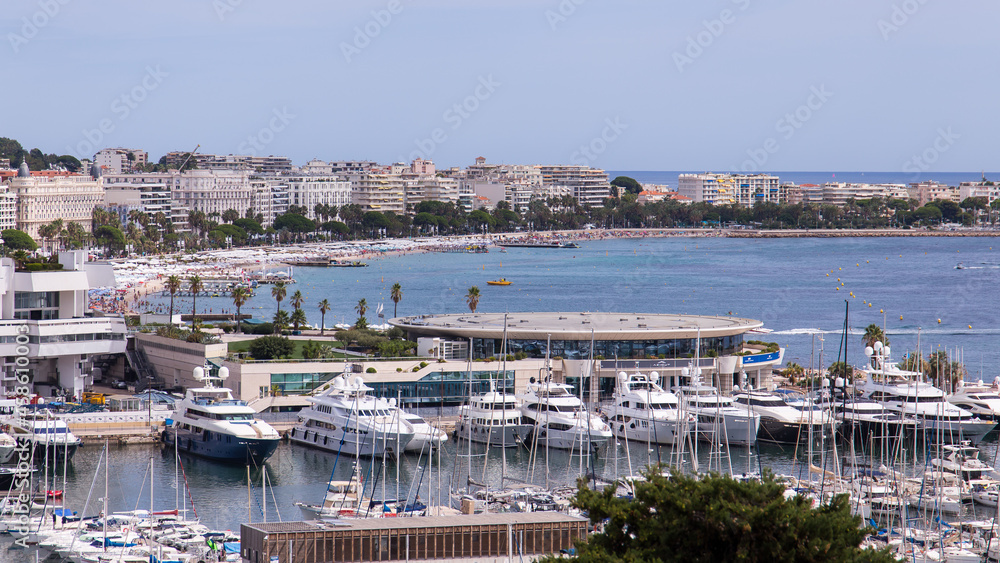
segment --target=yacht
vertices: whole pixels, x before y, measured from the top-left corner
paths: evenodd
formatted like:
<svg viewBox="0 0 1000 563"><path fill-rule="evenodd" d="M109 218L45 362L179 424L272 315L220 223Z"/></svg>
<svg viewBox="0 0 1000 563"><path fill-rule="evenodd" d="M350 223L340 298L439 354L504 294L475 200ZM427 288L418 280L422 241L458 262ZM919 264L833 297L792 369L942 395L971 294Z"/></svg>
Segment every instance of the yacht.
<svg viewBox="0 0 1000 563"><path fill-rule="evenodd" d="M799 403L804 406L799 409L786 402L783 397L769 391L752 389L732 396L736 403L747 406L760 417L760 428L757 439L768 442L793 444L808 439L810 435L820 437L831 421L828 412L809 402Z"/></svg>
<svg viewBox="0 0 1000 563"><path fill-rule="evenodd" d="M715 387L702 383L697 373L698 368L694 368L695 374L691 384L678 387L678 394L686 408L697 418L696 427L700 439L712 442L719 440L731 445L743 445L756 443L762 417L745 407L737 407L730 397L722 396Z"/></svg>
<svg viewBox="0 0 1000 563"><path fill-rule="evenodd" d="M949 443L956 443L967 439L976 445L996 426L996 422L980 419L969 412L946 401L944 392L931 384L920 381L921 373L902 369L889 359L890 349L877 341L874 347L867 347L865 351L870 360L866 368L860 371L864 380L854 382L864 397L882 402L888 410L917 420L917 430L924 434L927 439Z"/></svg>
<svg viewBox="0 0 1000 563"><path fill-rule="evenodd" d="M977 381L974 385L968 385L960 379L958 390L946 398L949 403L969 411L974 415L985 420L1000 421L1000 394L996 388L985 386L981 380Z"/></svg>
<svg viewBox="0 0 1000 563"><path fill-rule="evenodd" d="M516 397L505 392L499 392L495 389L472 398L469 405L465 405L460 408L456 430L458 437L491 446L514 447L524 442L532 428L532 424L522 422L518 401Z"/></svg>
<svg viewBox="0 0 1000 563"><path fill-rule="evenodd" d="M611 437L611 429L597 416L589 413L580 399L573 395L569 385L552 382L551 376L542 381L531 379L524 394L517 396L522 402L520 409L523 420L532 426L530 439L537 440L537 445L569 450L586 448L597 449L604 445Z"/></svg>
<svg viewBox="0 0 1000 563"><path fill-rule="evenodd" d="M1000 475L990 464L980 459L980 449L966 442L961 444L948 444L942 446L939 457L932 458L931 465L934 470L954 475L960 480L966 482L999 479Z"/></svg>
<svg viewBox="0 0 1000 563"><path fill-rule="evenodd" d="M351 481L329 481L323 503L319 505L300 502L293 503L300 508L304 520L319 520L335 518L352 517L357 516L360 511L362 500L363 479L359 467L355 466Z"/></svg>
<svg viewBox="0 0 1000 563"><path fill-rule="evenodd" d="M410 451L419 452L427 448L431 450L438 448L447 441L448 437L446 432L433 426L416 414L399 409L399 418L413 428L414 432L413 438L406 445L403 451ZM395 407L395 399L389 399L390 405Z"/></svg>
<svg viewBox="0 0 1000 563"><path fill-rule="evenodd" d="M834 399L830 404L833 409L834 415L838 421L840 435L846 438L852 437L863 444L871 440L894 440L908 437L914 434L917 424L916 418L905 417L897 413L887 410L883 404L863 397L843 397L839 399Z"/></svg>
<svg viewBox="0 0 1000 563"><path fill-rule="evenodd" d="M655 371L648 374L637 373L630 375L625 372L619 372L612 404L602 409L602 413L610 425L613 433L618 437L633 441L662 444L674 444L683 440L688 433L694 429L695 418L681 409L680 402L675 394L664 390L659 384L659 374Z"/></svg>
<svg viewBox="0 0 1000 563"><path fill-rule="evenodd" d="M195 379L205 383L205 387L188 389L184 399L177 404L173 416L163 434L163 441L171 447L195 455L218 461L259 465L273 454L280 440L280 435L268 423L254 419L256 412L243 401L235 399L228 388L215 386L215 380L224 381L229 375L228 368L220 367L218 377L208 376L203 368L197 367L194 374Z"/></svg>
<svg viewBox="0 0 1000 563"><path fill-rule="evenodd" d="M22 414L19 418L8 419L6 431L15 443L5 442L3 449L9 449L8 460L13 456L17 443L27 442L32 445L34 461L41 464L48 460L62 461L71 459L82 441L71 432L64 421L48 412L41 412L35 411Z"/></svg>
<svg viewBox="0 0 1000 563"><path fill-rule="evenodd" d="M394 399L377 398L369 393L374 390L365 384L359 375L350 380L344 374L334 378L325 390L308 399L314 405L299 412L300 422L289 434L290 441L311 447L354 456L377 456L385 453L400 454L414 438L416 432L413 426L402 418L403 412L396 407Z"/></svg>
<svg viewBox="0 0 1000 563"><path fill-rule="evenodd" d="M0 464L4 464L11 460L16 450L17 442L11 435L6 432L0 432Z"/></svg>

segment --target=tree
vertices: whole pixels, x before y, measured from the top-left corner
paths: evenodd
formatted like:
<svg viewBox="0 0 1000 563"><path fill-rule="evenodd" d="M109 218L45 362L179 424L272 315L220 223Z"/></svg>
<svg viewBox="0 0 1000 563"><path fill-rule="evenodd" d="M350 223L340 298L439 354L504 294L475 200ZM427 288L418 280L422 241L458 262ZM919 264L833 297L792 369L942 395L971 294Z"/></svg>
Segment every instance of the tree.
<svg viewBox="0 0 1000 563"><path fill-rule="evenodd" d="M249 352L254 359L263 360L275 359L290 356L294 350L294 343L290 341L287 337L277 336L265 336L252 340L249 346Z"/></svg>
<svg viewBox="0 0 1000 563"><path fill-rule="evenodd" d="M391 300L394 302L394 311L393 316L397 318L397 309L399 301L402 299L403 294L400 283L396 282L391 288L390 295Z"/></svg>
<svg viewBox="0 0 1000 563"><path fill-rule="evenodd" d="M303 309L296 307L290 316L290 321L295 331L299 330L300 325L307 323L307 317Z"/></svg>
<svg viewBox="0 0 1000 563"><path fill-rule="evenodd" d="M609 183L622 189L622 193L626 193L639 194L642 190L641 184L633 178L625 176L618 176Z"/></svg>
<svg viewBox="0 0 1000 563"><path fill-rule="evenodd" d="M169 315L171 324L172 322L172 317L174 306L174 295L181 288L182 282L179 276L175 275L171 275L166 279L165 286L170 295Z"/></svg>
<svg viewBox="0 0 1000 563"><path fill-rule="evenodd" d="M228 209L222 213L221 218L227 223L232 223L240 218L239 212L234 209Z"/></svg>
<svg viewBox="0 0 1000 563"><path fill-rule="evenodd" d="M863 342L865 346L874 346L875 342L881 342L888 347L889 342L882 328L876 324L872 323L866 327L865 331L862 337Z"/></svg>
<svg viewBox="0 0 1000 563"><path fill-rule="evenodd" d="M125 237L121 230L115 226L105 225L97 228L94 232L94 236L95 240L109 251L113 248L124 248L125 242Z"/></svg>
<svg viewBox="0 0 1000 563"><path fill-rule="evenodd" d="M232 291L231 295L235 306L237 310L236 319L237 328L239 328L241 321L241 307L250 299L250 293L245 287L237 286Z"/></svg>
<svg viewBox="0 0 1000 563"><path fill-rule="evenodd" d="M854 368L842 361L838 361L831 364L828 370L828 377L839 377L847 379L853 378L853 374Z"/></svg>
<svg viewBox="0 0 1000 563"><path fill-rule="evenodd" d="M356 311L359 315L359 317L355 324L356 328L362 329L367 327L367 319L364 317L368 309L368 305L366 299L362 297L359 301L355 308Z"/></svg>
<svg viewBox="0 0 1000 563"><path fill-rule="evenodd" d="M325 315L331 308L330 304L327 299L323 299L318 305L318 307L321 313L321 335L323 335L325 330Z"/></svg>
<svg viewBox="0 0 1000 563"><path fill-rule="evenodd" d="M282 281L277 281L272 285L271 292L272 297L276 299L277 305L277 311L280 312L281 311L280 306L281 301L286 297L287 291L286 282Z"/></svg>
<svg viewBox="0 0 1000 563"><path fill-rule="evenodd" d="M5 229L0 234L2 237L4 246L12 250L23 250L31 252L38 248L37 243L26 233L20 230L14 229ZM5 139L0 139L1 142Z"/></svg>
<svg viewBox="0 0 1000 563"><path fill-rule="evenodd" d="M315 223L310 219L302 215L288 212L276 218L273 223L273 228L278 231L285 229L291 232L300 233L313 232L316 227Z"/></svg>
<svg viewBox="0 0 1000 563"><path fill-rule="evenodd" d="M189 278L188 283L189 290L191 291L193 300L192 311L192 323L195 322L197 310L196 309L196 304L197 294L203 290L203 282L199 275L194 275Z"/></svg>
<svg viewBox="0 0 1000 563"><path fill-rule="evenodd" d="M652 466L644 472L645 481L634 481L634 498L617 497L614 486L597 492L586 487L585 478L578 481L578 491L571 504L585 512L593 524L603 523L603 530L577 542L577 552L570 561L619 563L645 561L682 562L743 561L751 562L780 561L811 562L841 561L864 562L894 562L888 550L861 549L861 544L871 530L861 526L862 518L852 515L848 495L839 495L814 510L808 497L798 495L785 499L785 488L767 471L761 480L738 481L730 477L715 474L699 477L676 473L664 477L662 466ZM552 555L542 561L565 561Z"/></svg>
<svg viewBox="0 0 1000 563"><path fill-rule="evenodd" d="M294 309L300 309L302 304L305 300L300 290L296 290L293 294L290 301Z"/></svg>
<svg viewBox="0 0 1000 563"><path fill-rule="evenodd" d="M470 287L466 296L466 300L469 307L472 313L475 313L480 299L480 289L476 286Z"/></svg>
<svg viewBox="0 0 1000 563"><path fill-rule="evenodd" d="M280 334L283 330L287 329L289 322L289 316L287 311L278 310L274 316L272 321L274 334Z"/></svg>

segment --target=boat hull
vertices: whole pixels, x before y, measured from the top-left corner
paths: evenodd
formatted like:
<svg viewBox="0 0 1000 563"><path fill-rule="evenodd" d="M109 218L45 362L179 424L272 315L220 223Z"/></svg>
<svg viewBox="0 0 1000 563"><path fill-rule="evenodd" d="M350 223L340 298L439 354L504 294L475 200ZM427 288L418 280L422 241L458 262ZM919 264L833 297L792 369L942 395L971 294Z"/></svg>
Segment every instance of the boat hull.
<svg viewBox="0 0 1000 563"><path fill-rule="evenodd" d="M685 435L691 432L694 428L693 423L689 422L670 420L656 420L651 422L646 420L632 419L627 422L609 422L613 433L616 437L636 442L672 445L682 441Z"/></svg>
<svg viewBox="0 0 1000 563"><path fill-rule="evenodd" d="M720 438L730 445L751 445L757 442L760 423L760 417L749 417L745 415L732 416L722 415L719 421L714 413L698 413L697 418L697 428L700 440L713 442L717 440L716 433L721 434Z"/></svg>
<svg viewBox="0 0 1000 563"><path fill-rule="evenodd" d="M760 429L757 438L761 441L772 443L793 444L808 440L810 433L810 425L807 423L800 424L783 422L774 418L762 416L760 422ZM811 424L813 437L820 437L825 429L825 425L819 423Z"/></svg>
<svg viewBox="0 0 1000 563"><path fill-rule="evenodd" d="M929 419L919 419L918 426L918 433L926 440L936 442L940 441L944 443L958 443L967 440L975 445L980 443L986 435L996 427L996 422L979 420L962 422L957 424Z"/></svg>
<svg viewBox="0 0 1000 563"><path fill-rule="evenodd" d="M516 447L525 440L530 433L532 426L527 424L523 424L499 426L486 426L475 424L470 424L460 421L455 430L459 438L498 447Z"/></svg>
<svg viewBox="0 0 1000 563"><path fill-rule="evenodd" d="M67 444L29 440L33 449L34 462L38 464L43 464L47 462L61 463L67 460L72 460L80 444L79 441ZM18 442L24 439L18 438Z"/></svg>
<svg viewBox="0 0 1000 563"><path fill-rule="evenodd" d="M321 433L314 429L297 426L288 435L290 441L305 446L351 456L369 457L383 455L386 451L393 453L400 449L405 449L413 439L415 435L401 433L397 435L384 433L376 431L344 432L342 427L335 431Z"/></svg>
<svg viewBox="0 0 1000 563"><path fill-rule="evenodd" d="M281 438L245 438L221 434L216 432L197 433L189 431L180 431L175 427L166 430L163 434L163 438L166 445L171 448L176 447L178 451L219 462L239 464L253 464L258 465L268 459L275 452ZM175 438L177 442L175 447Z"/></svg>
<svg viewBox="0 0 1000 563"><path fill-rule="evenodd" d="M528 438L530 444L537 440L538 447L548 447L556 449L575 450L589 449L594 450L599 449L609 441L612 435L610 431L591 431L589 437L585 431L579 432L572 430L563 430L547 429L541 426L533 429Z"/></svg>

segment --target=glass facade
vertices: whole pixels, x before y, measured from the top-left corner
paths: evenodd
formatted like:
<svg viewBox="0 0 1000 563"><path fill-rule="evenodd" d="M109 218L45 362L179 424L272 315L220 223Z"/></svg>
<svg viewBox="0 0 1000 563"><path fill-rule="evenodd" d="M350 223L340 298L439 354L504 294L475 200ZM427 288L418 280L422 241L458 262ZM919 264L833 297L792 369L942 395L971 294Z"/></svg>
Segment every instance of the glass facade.
<svg viewBox="0 0 1000 563"><path fill-rule="evenodd" d="M294 373L272 374L270 379L272 387L277 385L282 394L289 395L308 393L340 374L328 372L324 373L320 372L314 372L312 373Z"/></svg>
<svg viewBox="0 0 1000 563"><path fill-rule="evenodd" d="M374 389L373 395L388 398L399 398L402 406L420 407L425 406L456 406L464 403L470 398L470 372L443 371L434 373L414 382L365 382ZM497 382L497 390L513 391L514 375L512 371L506 372L506 379L502 373L487 371L472 371L471 376L471 395L481 394L490 391L490 378Z"/></svg>
<svg viewBox="0 0 1000 563"><path fill-rule="evenodd" d="M610 359L678 358L693 357L698 339L686 339L634 340L594 340L593 358L601 357ZM700 342L700 355L730 355L742 350L743 334L729 336L702 338ZM551 340L550 357L557 356L568 359L587 359L591 357L591 340ZM545 358L547 339L507 339L507 354L525 353L528 358ZM473 358L478 359L501 356L502 339L476 338L473 342Z"/></svg>
<svg viewBox="0 0 1000 563"><path fill-rule="evenodd" d="M59 318L58 312L59 304L59 292L15 292L14 305L15 309L13 317L20 320L49 320Z"/></svg>

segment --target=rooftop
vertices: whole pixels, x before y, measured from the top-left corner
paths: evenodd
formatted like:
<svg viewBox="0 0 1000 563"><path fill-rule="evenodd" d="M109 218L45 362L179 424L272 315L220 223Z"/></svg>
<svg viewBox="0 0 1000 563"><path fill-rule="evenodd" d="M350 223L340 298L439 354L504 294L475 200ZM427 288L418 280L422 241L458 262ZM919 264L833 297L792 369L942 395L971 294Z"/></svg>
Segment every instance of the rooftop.
<svg viewBox="0 0 1000 563"><path fill-rule="evenodd" d="M549 335L559 339L583 340L588 339L609 340L659 338L695 338L699 335L706 337L738 334L763 326L760 321L734 317L658 314L568 312L518 312L506 314L506 332L508 338L519 339L545 338ZM390 324L415 333L486 338L503 338L505 313L476 313L472 314L424 315L389 319Z"/></svg>
<svg viewBox="0 0 1000 563"><path fill-rule="evenodd" d="M255 529L264 533L290 533L333 530L372 530L406 528L432 528L443 527L546 523L567 522L585 522L585 519L556 512L539 511L530 513L491 513L470 515L409 517L405 518L366 518L338 520L331 525L321 521L265 523L244 524L245 527Z"/></svg>

